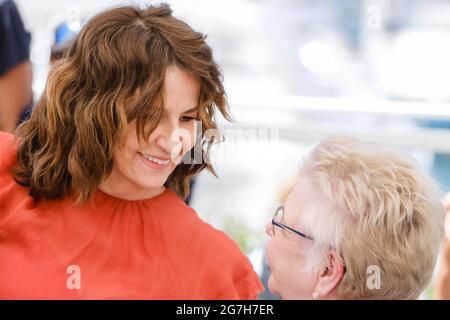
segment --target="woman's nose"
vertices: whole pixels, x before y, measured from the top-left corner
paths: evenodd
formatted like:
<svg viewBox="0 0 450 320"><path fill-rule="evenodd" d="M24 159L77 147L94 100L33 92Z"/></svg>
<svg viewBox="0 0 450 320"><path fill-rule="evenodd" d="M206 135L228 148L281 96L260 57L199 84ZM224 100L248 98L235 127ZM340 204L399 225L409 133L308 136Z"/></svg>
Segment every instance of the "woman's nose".
<svg viewBox="0 0 450 320"><path fill-rule="evenodd" d="M265 230L266 234L271 237L275 234L273 234L273 229L272 220L270 220L266 223Z"/></svg>
<svg viewBox="0 0 450 320"><path fill-rule="evenodd" d="M182 137L179 135L177 133L179 129L177 125L168 121L159 128L157 138L157 144L167 152L172 155L172 154L176 153L176 155L181 152L182 146Z"/></svg>

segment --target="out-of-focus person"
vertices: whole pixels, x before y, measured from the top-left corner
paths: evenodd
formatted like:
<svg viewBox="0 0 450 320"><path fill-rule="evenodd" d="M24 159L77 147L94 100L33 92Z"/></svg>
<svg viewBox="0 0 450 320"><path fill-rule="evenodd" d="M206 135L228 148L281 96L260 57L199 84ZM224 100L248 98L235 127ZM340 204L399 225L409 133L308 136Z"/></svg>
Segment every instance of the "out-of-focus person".
<svg viewBox="0 0 450 320"><path fill-rule="evenodd" d="M74 29L70 27L68 22L64 21L57 26L55 30L54 39L51 49L50 62L52 65L59 60L63 58L64 54L78 33L80 29Z"/></svg>
<svg viewBox="0 0 450 320"><path fill-rule="evenodd" d="M0 0L0 131L13 132L18 123L32 101L32 75L31 64L29 60L30 35L25 29L18 10L14 2L10 0Z"/></svg>
<svg viewBox="0 0 450 320"><path fill-rule="evenodd" d="M436 183L426 175L406 156L376 144L345 138L333 138L320 143L302 163L296 185L284 204L275 213L271 222L266 225L266 232L272 237L267 246L267 257L272 273L268 285L271 292L280 295L282 299L416 299L429 283L432 276L443 235L444 209L440 200L440 191Z"/></svg>

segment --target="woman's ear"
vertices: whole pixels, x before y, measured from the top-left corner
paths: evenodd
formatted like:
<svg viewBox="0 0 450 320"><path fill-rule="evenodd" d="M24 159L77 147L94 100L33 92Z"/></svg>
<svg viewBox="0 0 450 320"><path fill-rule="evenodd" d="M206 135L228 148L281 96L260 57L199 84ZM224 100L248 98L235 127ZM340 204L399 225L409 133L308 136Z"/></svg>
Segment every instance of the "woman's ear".
<svg viewBox="0 0 450 320"><path fill-rule="evenodd" d="M328 296L339 284L342 279L344 272L345 267L341 260L340 255L335 251L330 251L328 254L327 264L324 270L322 270L318 277L318 278L313 295L313 299L319 299Z"/></svg>

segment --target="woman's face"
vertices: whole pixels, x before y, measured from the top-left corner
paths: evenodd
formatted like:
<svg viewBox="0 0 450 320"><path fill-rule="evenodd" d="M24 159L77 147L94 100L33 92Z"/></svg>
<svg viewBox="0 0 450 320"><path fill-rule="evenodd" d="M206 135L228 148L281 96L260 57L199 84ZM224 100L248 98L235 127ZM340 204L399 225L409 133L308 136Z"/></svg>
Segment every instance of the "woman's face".
<svg viewBox="0 0 450 320"><path fill-rule="evenodd" d="M136 120L128 124L126 140L123 147L115 151L114 156L112 174L99 186L102 191L117 197L129 200L135 200L149 198L162 192L164 183L180 161L181 157L194 146L196 135L195 120L198 114L197 106L200 89L199 83L191 75L176 67L171 67L166 71L164 96L165 102L163 118L147 140L142 138L139 142L136 132Z"/></svg>
<svg viewBox="0 0 450 320"><path fill-rule="evenodd" d="M269 290L273 293L279 295L283 299L312 299L312 294L314 290L318 274L305 271L307 260L307 251L312 244L311 241L287 230L282 229L276 226L272 227L271 220L266 224L266 232L271 238L266 248L267 258L271 273L268 283ZM302 215L307 213L306 207L308 203L312 199L311 188L300 180L288 197L285 203L284 217L281 222L301 232L306 233L300 222ZM271 231L274 230L275 234Z"/></svg>

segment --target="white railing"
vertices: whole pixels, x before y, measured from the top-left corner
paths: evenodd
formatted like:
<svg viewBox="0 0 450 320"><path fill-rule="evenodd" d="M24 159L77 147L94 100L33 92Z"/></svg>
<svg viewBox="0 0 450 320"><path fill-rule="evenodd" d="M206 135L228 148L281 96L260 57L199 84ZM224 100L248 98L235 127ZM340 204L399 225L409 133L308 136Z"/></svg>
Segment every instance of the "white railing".
<svg viewBox="0 0 450 320"><path fill-rule="evenodd" d="M313 143L326 137L338 135L348 135L401 147L450 153L450 129L431 128L419 126L417 120L438 120L450 122L450 103L433 103L364 99L333 98L290 96L282 97L257 97L253 98L233 97L229 100L235 122L231 123L223 122L221 126L227 128L256 129L279 129L280 138L307 143ZM372 120L362 125L357 125L358 117Z"/></svg>

